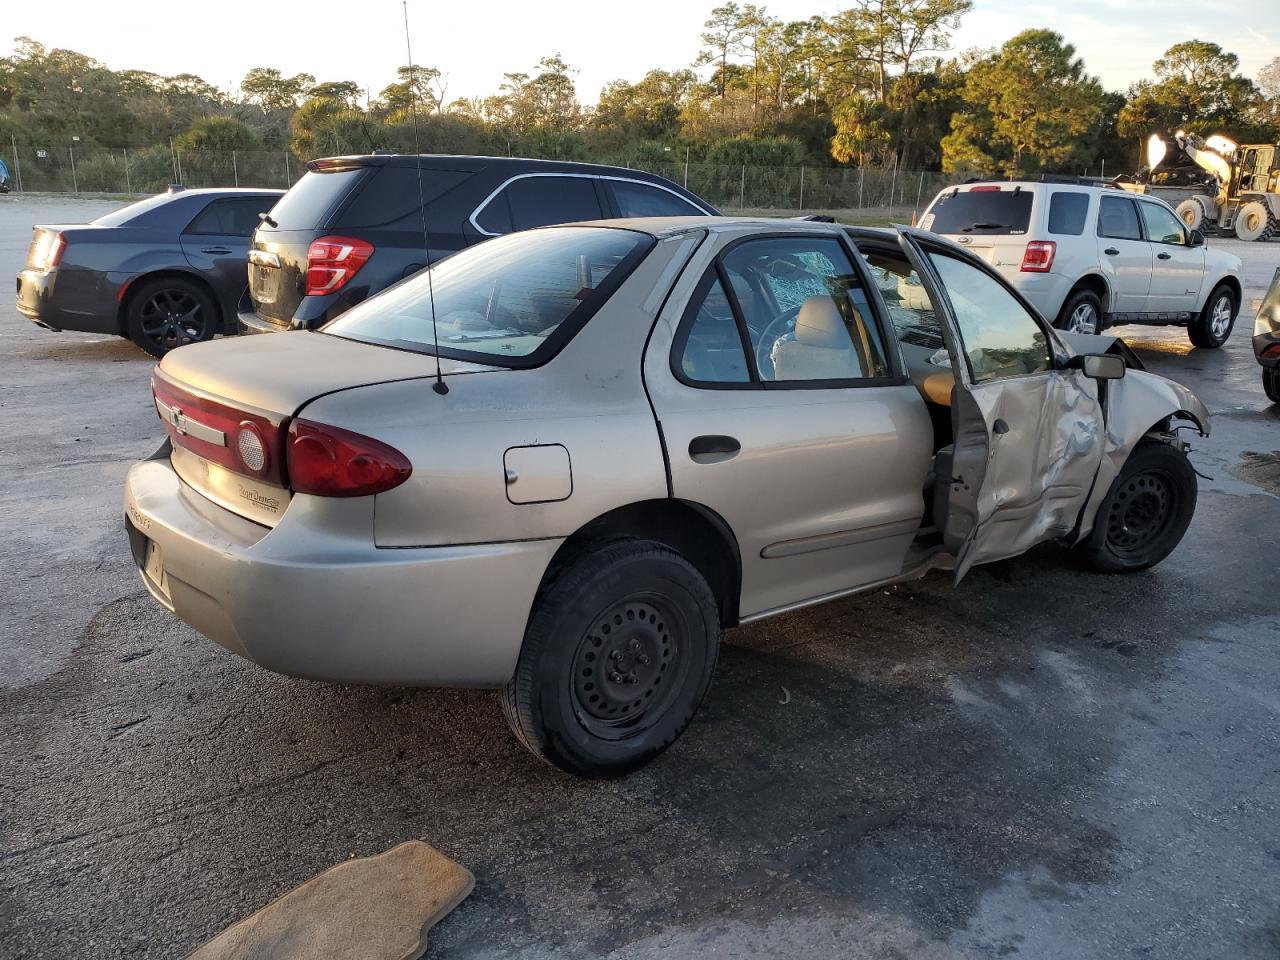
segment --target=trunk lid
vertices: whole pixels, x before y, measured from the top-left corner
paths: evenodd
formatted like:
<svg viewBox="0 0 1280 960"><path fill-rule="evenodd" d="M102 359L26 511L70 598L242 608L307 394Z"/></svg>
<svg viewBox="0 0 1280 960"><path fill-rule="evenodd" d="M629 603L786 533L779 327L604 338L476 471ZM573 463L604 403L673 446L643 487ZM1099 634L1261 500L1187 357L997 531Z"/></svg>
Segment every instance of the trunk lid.
<svg viewBox="0 0 1280 960"><path fill-rule="evenodd" d="M351 341L316 332L297 332L277 336L228 339L190 345L167 354L152 377L156 408L173 445L172 465L182 479L206 498L254 522L273 527L293 496L288 487L286 442L290 420L313 398L343 390L388 381L435 376L435 357ZM256 471L245 465L257 457L246 456L241 434L248 423L261 442L261 467ZM452 375L499 369L442 358L441 372Z"/></svg>

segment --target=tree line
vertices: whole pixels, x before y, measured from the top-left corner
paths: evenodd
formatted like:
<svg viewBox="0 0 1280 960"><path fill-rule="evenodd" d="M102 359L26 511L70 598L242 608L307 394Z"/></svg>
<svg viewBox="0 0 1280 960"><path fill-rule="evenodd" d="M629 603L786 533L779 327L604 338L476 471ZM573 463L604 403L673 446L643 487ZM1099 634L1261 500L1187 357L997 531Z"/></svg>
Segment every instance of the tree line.
<svg viewBox="0 0 1280 960"><path fill-rule="evenodd" d="M255 67L233 92L222 91L190 73L167 77L141 70L113 70L84 54L18 38L12 54L0 60L0 144L63 146L74 137L87 147L127 148L163 167L175 152L290 151L298 158L387 149L466 154L503 154L649 164L687 157L698 163L755 166L844 165L1011 176L1063 171L1122 172L1139 163L1138 143L1152 131L1223 132L1243 142L1280 140L1280 57L1251 78L1242 74L1237 56L1215 44L1194 39L1175 44L1151 65L1151 75L1123 92L1107 91L1061 34L1044 28L1024 31L997 48L952 52L952 35L973 5L972 0L856 0L834 15L787 22L769 15L763 6L730 2L709 11L698 59L684 68L651 70L639 80L607 83L594 105L583 105L572 66L556 53L508 74L491 96L449 99L447 73L433 66L399 67L394 80L376 93L350 81Z"/></svg>

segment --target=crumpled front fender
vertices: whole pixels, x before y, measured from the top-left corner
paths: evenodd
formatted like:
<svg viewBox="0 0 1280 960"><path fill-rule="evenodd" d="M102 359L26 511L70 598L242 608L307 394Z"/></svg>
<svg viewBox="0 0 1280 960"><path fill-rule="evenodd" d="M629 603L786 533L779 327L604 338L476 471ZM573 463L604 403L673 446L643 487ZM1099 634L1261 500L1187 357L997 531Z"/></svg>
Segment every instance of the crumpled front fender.
<svg viewBox="0 0 1280 960"><path fill-rule="evenodd" d="M1201 436L1208 437L1210 430L1210 415L1203 402L1185 386L1148 372L1130 369L1122 379L1107 382L1107 426L1103 454L1094 486L1082 514L1078 540L1084 540L1092 530L1096 513L1112 484L1137 444L1153 432L1165 434L1181 420L1190 422Z"/></svg>

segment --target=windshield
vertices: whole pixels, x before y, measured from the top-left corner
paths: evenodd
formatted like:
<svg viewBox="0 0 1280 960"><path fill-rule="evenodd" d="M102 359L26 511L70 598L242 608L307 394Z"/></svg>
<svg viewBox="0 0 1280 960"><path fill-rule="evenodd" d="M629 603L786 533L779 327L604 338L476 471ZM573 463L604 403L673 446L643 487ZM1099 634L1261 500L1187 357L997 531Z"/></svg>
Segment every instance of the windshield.
<svg viewBox="0 0 1280 960"><path fill-rule="evenodd" d="M614 228L558 227L513 234L470 247L431 267L431 284L423 271L357 306L323 328L325 333L356 340L425 353L433 352L432 295L440 355L512 366L534 366L552 357L615 290L655 243L648 235Z"/></svg>
<svg viewBox="0 0 1280 960"><path fill-rule="evenodd" d="M1008 235L1026 233L1031 215L1033 196L1031 191L1020 189L1003 189L975 188L964 192L950 191L938 197L921 222L922 228L941 234Z"/></svg>

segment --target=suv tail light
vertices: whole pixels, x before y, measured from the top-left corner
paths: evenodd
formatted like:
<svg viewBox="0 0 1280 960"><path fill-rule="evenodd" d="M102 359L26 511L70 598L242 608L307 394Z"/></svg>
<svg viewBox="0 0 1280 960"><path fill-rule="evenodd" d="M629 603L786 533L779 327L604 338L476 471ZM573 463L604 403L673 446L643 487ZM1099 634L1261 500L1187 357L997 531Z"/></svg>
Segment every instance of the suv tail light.
<svg viewBox="0 0 1280 960"><path fill-rule="evenodd" d="M1029 241L1026 246L1023 259L1020 268L1021 272L1050 272L1056 252L1056 242L1050 241Z"/></svg>
<svg viewBox="0 0 1280 960"><path fill-rule="evenodd" d="M357 497L385 492L405 482L413 467L404 455L389 445L357 433L302 419L296 419L291 423L287 448L290 485L295 492L330 497Z"/></svg>
<svg viewBox="0 0 1280 960"><path fill-rule="evenodd" d="M325 295L339 290L358 272L374 251L373 245L361 239L339 236L325 236L312 242L308 250L305 291L307 296Z"/></svg>

